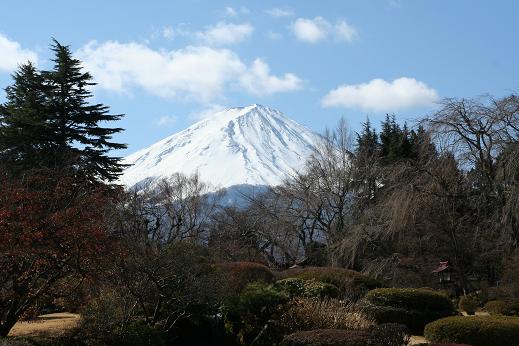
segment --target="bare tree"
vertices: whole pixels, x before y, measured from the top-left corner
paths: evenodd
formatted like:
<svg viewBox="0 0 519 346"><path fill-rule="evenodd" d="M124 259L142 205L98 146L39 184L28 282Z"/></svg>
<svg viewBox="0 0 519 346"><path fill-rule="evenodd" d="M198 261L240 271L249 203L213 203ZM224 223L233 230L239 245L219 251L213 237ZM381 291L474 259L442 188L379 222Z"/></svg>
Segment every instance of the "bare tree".
<svg viewBox="0 0 519 346"><path fill-rule="evenodd" d="M460 159L471 167L476 167L482 171L490 185L494 181L496 158L503 151L507 144L517 142L519 138L519 99L515 94L501 99L495 99L489 96L479 99L446 99L442 101L440 110L422 121L428 127L442 149L453 152Z"/></svg>

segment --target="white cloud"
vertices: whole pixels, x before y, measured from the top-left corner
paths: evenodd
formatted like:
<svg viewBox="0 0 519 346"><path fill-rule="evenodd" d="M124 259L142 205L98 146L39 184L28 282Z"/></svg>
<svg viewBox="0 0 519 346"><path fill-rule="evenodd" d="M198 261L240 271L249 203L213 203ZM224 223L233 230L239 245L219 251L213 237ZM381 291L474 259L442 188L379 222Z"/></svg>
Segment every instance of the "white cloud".
<svg viewBox="0 0 519 346"><path fill-rule="evenodd" d="M344 20L339 21L335 24L330 23L330 22L322 17L319 16L312 19L304 18L297 18L292 24L290 28L298 40L309 43L315 43L329 38L333 38L337 40L351 42L359 36L355 28L350 25Z"/></svg>
<svg viewBox="0 0 519 346"><path fill-rule="evenodd" d="M225 15L229 17L234 17L238 15L238 12L232 7L226 7L225 10Z"/></svg>
<svg viewBox="0 0 519 346"><path fill-rule="evenodd" d="M324 107L336 107L357 108L368 111L387 112L419 107L429 106L438 100L438 93L432 88L428 87L425 83L412 78L402 77L389 82L382 79L374 79L366 83L351 85L342 85L331 91L320 101Z"/></svg>
<svg viewBox="0 0 519 346"><path fill-rule="evenodd" d="M274 17L278 18L283 17L289 17L294 16L294 13L292 9L286 8L274 8L264 11L271 16Z"/></svg>
<svg viewBox="0 0 519 346"><path fill-rule="evenodd" d="M175 35L175 30L170 26L168 26L163 28L162 33L163 37L169 39L173 38Z"/></svg>
<svg viewBox="0 0 519 346"><path fill-rule="evenodd" d="M251 36L254 30L253 26L247 23L240 24L236 24L220 22L213 26L208 27L205 31L195 33L196 37L203 42L209 45L230 45L238 43L246 39Z"/></svg>
<svg viewBox="0 0 519 346"><path fill-rule="evenodd" d="M301 89L303 83L301 79L292 73L287 73L282 77L278 77L270 74L270 68L265 62L260 59L256 59L248 71L242 75L240 79L242 86L252 94L257 95L262 95L297 90Z"/></svg>
<svg viewBox="0 0 519 346"><path fill-rule="evenodd" d="M101 43L91 41L75 53L83 61L86 69L92 73L100 88L121 93L130 93L134 87L141 88L152 94L167 98L177 97L206 102L222 96L227 87L236 85L255 95L296 90L301 87L299 78L292 74L286 74L282 77L277 77L270 74L268 65L258 59L250 66L243 62L236 53L228 49L199 46L190 46L177 50L165 51L152 49L145 45L137 43L122 43L111 41Z"/></svg>
<svg viewBox="0 0 519 346"><path fill-rule="evenodd" d="M347 42L351 42L355 40L358 36L358 34L356 30L344 20L338 22L335 26L335 35L338 40L346 41Z"/></svg>
<svg viewBox="0 0 519 346"><path fill-rule="evenodd" d="M224 110L229 108L220 104L209 104L203 108L195 111L191 112L188 117L194 121L198 121L212 116L216 113Z"/></svg>
<svg viewBox="0 0 519 346"><path fill-rule="evenodd" d="M173 124L177 121L177 117L169 115L170 116L166 115L161 117L156 121L156 125L159 126L165 126Z"/></svg>
<svg viewBox="0 0 519 346"><path fill-rule="evenodd" d="M317 17L313 19L298 18L292 25L291 28L296 38L302 41L310 43L315 43L322 40L326 38L330 29L330 25L328 21L321 17Z"/></svg>
<svg viewBox="0 0 519 346"><path fill-rule="evenodd" d="M17 69L18 65L30 61L37 66L38 60L38 56L35 52L28 49L22 48L18 42L9 40L6 36L0 34L0 71L4 71L9 72L13 71Z"/></svg>
<svg viewBox="0 0 519 346"><path fill-rule="evenodd" d="M239 10L229 6L227 7L225 7L223 14L224 16L229 17L235 17L239 15L239 14L246 15L250 13L250 11L247 7L243 7L243 5Z"/></svg>

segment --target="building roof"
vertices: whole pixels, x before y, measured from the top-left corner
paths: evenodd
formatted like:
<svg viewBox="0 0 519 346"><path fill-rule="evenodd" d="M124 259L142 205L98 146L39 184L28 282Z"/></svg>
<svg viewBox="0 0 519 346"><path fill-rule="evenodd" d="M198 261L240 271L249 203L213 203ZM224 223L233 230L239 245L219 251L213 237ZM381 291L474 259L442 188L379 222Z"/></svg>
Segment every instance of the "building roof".
<svg viewBox="0 0 519 346"><path fill-rule="evenodd" d="M438 273L444 271L449 268L450 268L449 263L448 261L443 261L441 262L440 262L438 267L431 272L434 273Z"/></svg>

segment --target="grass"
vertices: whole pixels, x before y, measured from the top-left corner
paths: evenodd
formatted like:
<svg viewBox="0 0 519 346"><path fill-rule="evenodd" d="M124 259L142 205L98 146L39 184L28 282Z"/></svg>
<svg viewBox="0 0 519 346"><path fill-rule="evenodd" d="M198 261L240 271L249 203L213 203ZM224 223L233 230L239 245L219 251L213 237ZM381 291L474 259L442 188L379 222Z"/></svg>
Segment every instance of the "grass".
<svg viewBox="0 0 519 346"><path fill-rule="evenodd" d="M65 313L56 313L38 316L35 320L20 322L16 323L10 332L8 336L13 337L46 336L58 336L64 334L65 332L77 327L80 316L77 314L68 313L64 312Z"/></svg>

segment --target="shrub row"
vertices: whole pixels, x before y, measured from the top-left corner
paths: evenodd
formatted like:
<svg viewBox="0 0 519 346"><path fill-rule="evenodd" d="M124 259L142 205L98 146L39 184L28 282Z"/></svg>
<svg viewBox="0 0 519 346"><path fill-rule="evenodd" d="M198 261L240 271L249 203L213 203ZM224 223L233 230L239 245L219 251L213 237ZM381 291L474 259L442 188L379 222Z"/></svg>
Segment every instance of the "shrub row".
<svg viewBox="0 0 519 346"><path fill-rule="evenodd" d="M218 268L225 273L227 278L230 289L237 291L241 290L250 283L259 282L272 283L274 280L274 275L268 267L262 264L253 262L226 262L218 264Z"/></svg>
<svg viewBox="0 0 519 346"><path fill-rule="evenodd" d="M334 285L339 289L341 296L350 298L351 299L357 299L371 289L383 287L383 283L377 280L350 269L333 267L299 267L286 270L278 274L282 278L297 278L307 280L314 280Z"/></svg>
<svg viewBox="0 0 519 346"><path fill-rule="evenodd" d="M369 334L368 331L358 331L334 329L320 329L322 330L304 331L298 332L288 335L283 339L282 346L366 346L368 341Z"/></svg>
<svg viewBox="0 0 519 346"><path fill-rule="evenodd" d="M441 293L430 290L420 289L410 289L382 288L369 291L363 299L362 306L368 314L379 323L398 323L406 325L414 331L421 331L427 323L431 322L440 318L455 315L455 310L449 298Z"/></svg>
<svg viewBox="0 0 519 346"><path fill-rule="evenodd" d="M483 309L492 315L519 316L519 301L513 302L508 302L501 300L494 300L486 303Z"/></svg>
<svg viewBox="0 0 519 346"><path fill-rule="evenodd" d="M319 329L308 331L302 331L291 334L283 338L282 346L407 346L410 335L409 331L405 326L397 324L383 324L369 329L357 330L331 329Z"/></svg>
<svg viewBox="0 0 519 346"><path fill-rule="evenodd" d="M306 280L298 278L288 278L280 280L275 283L276 288L283 291L291 298L297 297L318 298L337 298L340 294L339 290L335 285L318 281L314 279Z"/></svg>
<svg viewBox="0 0 519 346"><path fill-rule="evenodd" d="M424 334L427 340L435 342L446 342L465 343L474 346L493 346L498 345L519 346L519 317L495 316L472 316L468 317L456 316L441 319L428 324L425 328Z"/></svg>

